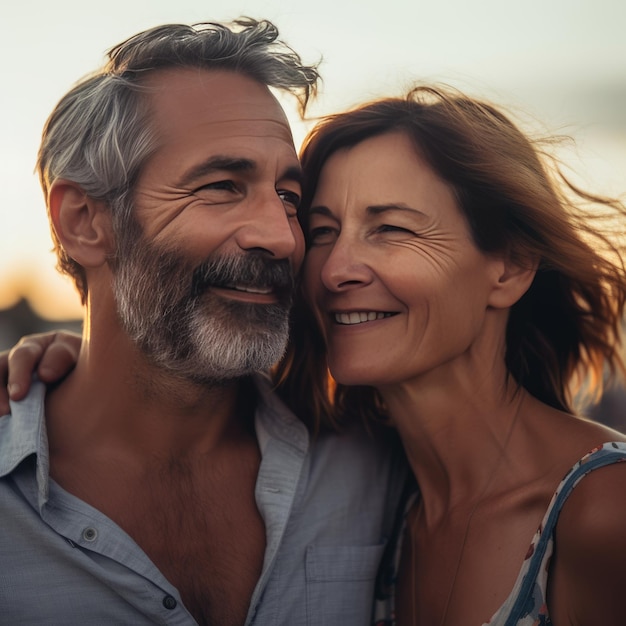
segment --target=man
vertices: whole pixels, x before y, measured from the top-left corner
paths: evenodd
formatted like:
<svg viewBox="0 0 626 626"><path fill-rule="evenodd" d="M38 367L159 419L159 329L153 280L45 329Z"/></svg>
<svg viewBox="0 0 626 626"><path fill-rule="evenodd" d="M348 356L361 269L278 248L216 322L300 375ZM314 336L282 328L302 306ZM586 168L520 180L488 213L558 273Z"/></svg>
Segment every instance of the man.
<svg viewBox="0 0 626 626"><path fill-rule="evenodd" d="M72 89L55 108L44 130L38 165L61 269L73 277L85 306L85 329L76 367L68 378L46 393L40 382L0 422L0 588L3 621L7 623L102 624L367 624L376 572L390 524L399 481L385 451L359 433L322 434L313 442L306 429L275 396L263 372L280 359L286 344L293 277L302 259L305 244L295 215L300 193L298 161L285 115L268 87L293 91L303 106L314 91L318 73L279 41L270 23L244 19L232 25L164 26L142 32L112 49L107 66Z"/></svg>

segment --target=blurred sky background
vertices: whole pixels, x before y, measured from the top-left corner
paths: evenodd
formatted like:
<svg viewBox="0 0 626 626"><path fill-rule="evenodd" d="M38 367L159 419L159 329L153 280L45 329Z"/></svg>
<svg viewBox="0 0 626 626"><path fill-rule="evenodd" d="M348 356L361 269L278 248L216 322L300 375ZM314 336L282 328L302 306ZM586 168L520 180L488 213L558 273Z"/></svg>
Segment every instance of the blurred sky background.
<svg viewBox="0 0 626 626"><path fill-rule="evenodd" d="M0 9L0 64L0 190L0 309L13 306L22 296L28 298L37 313L54 321L82 315L72 283L56 273L44 203L34 170L41 129L53 106L75 81L102 63L106 49L140 30L166 22L224 21L243 15L274 20L284 39L310 63L322 58L321 70L325 83L311 115L333 112L381 95L400 95L416 80L445 82L476 95L483 95L523 115L526 122L546 131L574 136L578 148L565 150L562 156L593 192L626 193L626 3L622 0L429 0L227 0L110 0L98 3L70 0L6 0ZM298 146L308 126L299 122L294 109L289 110Z"/></svg>

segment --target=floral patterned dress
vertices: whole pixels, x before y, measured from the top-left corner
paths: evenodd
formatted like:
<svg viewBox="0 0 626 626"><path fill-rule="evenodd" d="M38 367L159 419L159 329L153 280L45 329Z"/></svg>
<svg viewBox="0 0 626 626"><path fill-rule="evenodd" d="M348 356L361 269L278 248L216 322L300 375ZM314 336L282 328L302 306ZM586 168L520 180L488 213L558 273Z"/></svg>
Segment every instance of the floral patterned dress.
<svg viewBox="0 0 626 626"><path fill-rule="evenodd" d="M508 598L491 619L481 626L550 626L551 622L545 601L550 560L553 552L555 531L560 512L569 495L582 478L593 470L618 462L626 462L626 443L610 442L593 449L571 468L559 485L540 525L534 536L514 586ZM378 583L378 597L375 607L373 625L378 626L395 626L395 610L394 606L395 578L400 560L402 537L404 533L406 515L418 494L414 494L408 500L397 535L399 539L381 568Z"/></svg>

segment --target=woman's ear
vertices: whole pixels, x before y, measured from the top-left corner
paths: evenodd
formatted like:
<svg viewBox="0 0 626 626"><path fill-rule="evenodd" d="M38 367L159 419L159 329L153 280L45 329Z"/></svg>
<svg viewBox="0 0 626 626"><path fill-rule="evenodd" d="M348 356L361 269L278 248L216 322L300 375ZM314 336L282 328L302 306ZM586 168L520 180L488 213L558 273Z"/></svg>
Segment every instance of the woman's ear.
<svg viewBox="0 0 626 626"><path fill-rule="evenodd" d="M534 279L538 266L538 261L530 259L526 259L521 261L513 261L510 257L502 260L500 267L500 271L497 277L497 281L490 295L489 301L489 305L495 308L509 308L515 304L526 292L530 287Z"/></svg>
<svg viewBox="0 0 626 626"><path fill-rule="evenodd" d="M111 232L110 215L103 202L91 199L78 184L62 179L57 179L51 186L48 196L48 203L52 224L59 241L69 256L85 268L99 266L105 262L111 250L112 238Z"/></svg>

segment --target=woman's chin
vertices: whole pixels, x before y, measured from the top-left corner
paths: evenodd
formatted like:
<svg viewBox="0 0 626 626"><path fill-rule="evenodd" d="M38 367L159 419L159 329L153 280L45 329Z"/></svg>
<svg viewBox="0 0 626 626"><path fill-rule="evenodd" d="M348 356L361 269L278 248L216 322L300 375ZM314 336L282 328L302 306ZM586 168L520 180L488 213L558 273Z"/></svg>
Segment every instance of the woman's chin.
<svg viewBox="0 0 626 626"><path fill-rule="evenodd" d="M333 379L339 384L346 386L376 386L380 379L374 375L370 368L367 372L361 369L353 366L349 367L333 367L332 364L329 368Z"/></svg>

